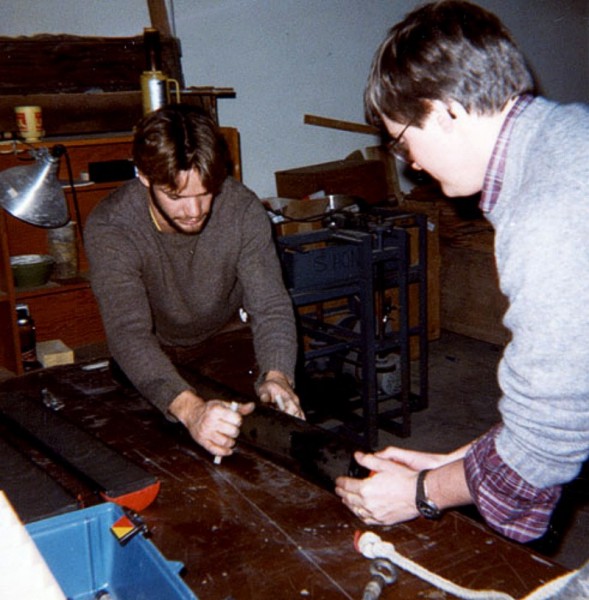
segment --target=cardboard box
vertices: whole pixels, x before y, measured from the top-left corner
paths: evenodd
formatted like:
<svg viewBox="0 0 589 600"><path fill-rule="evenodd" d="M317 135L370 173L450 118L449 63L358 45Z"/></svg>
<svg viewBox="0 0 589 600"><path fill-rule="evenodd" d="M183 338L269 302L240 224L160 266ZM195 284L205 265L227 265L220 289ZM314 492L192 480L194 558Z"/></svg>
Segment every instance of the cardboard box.
<svg viewBox="0 0 589 600"><path fill-rule="evenodd" d="M54 366L71 364L74 363L74 351L66 345L62 340L57 339L55 340L50 340L37 343L36 347L37 357L40 363L46 368Z"/></svg>
<svg viewBox="0 0 589 600"><path fill-rule="evenodd" d="M468 246L458 247L443 245L441 251L442 260L441 279L441 324L444 329L498 345L504 345L510 340L510 333L501 321L508 306L507 300L500 290L494 252Z"/></svg>
<svg viewBox="0 0 589 600"><path fill-rule="evenodd" d="M275 177L278 197L300 199L320 191L326 194L341 194L359 197L369 204L376 204L387 199L388 195L388 184L384 162L377 160L361 160L350 159L323 163L287 170L275 172Z"/></svg>

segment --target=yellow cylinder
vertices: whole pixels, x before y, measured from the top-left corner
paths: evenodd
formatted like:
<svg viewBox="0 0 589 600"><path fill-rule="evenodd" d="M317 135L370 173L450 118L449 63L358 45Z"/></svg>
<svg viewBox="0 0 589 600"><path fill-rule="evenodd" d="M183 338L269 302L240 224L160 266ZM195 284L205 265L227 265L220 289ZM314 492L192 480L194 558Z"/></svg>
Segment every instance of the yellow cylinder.
<svg viewBox="0 0 589 600"><path fill-rule="evenodd" d="M171 102L171 97L170 88L174 86L174 93L173 97L175 102L180 102L180 91L178 81L167 77L162 71L144 71L141 75L141 84L143 111L144 115L154 111Z"/></svg>

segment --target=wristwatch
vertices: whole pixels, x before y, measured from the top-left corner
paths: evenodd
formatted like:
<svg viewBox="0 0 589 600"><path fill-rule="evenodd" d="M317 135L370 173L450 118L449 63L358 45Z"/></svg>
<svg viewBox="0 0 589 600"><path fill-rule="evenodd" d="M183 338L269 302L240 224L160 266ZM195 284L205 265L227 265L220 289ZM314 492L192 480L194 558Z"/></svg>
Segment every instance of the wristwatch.
<svg viewBox="0 0 589 600"><path fill-rule="evenodd" d="M430 470L425 469L419 472L417 480L416 491L416 501L415 499L416 506L420 514L425 518L434 520L440 518L442 513L435 503L427 497L425 486L425 477Z"/></svg>

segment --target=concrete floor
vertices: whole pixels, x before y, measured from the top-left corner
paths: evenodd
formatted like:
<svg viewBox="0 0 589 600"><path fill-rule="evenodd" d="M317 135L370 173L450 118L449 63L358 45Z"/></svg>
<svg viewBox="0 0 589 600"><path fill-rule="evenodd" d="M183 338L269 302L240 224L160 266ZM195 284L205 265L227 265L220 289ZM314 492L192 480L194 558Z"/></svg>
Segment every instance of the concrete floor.
<svg viewBox="0 0 589 600"><path fill-rule="evenodd" d="M448 332L442 332L440 339L430 343L429 378L429 408L411 415L412 431L410 438L400 438L382 431L379 436L379 447L391 444L407 448L437 452L449 451L472 440L498 421L497 402L500 394L496 379L496 368L502 352L502 347ZM583 473L578 479L566 488L554 522L553 532L532 547L568 568L576 568L589 558L589 473Z"/></svg>
<svg viewBox="0 0 589 600"><path fill-rule="evenodd" d="M433 452L449 451L469 442L484 432L499 420L497 405L500 394L496 379L496 368L502 352L501 347L463 336L443 331L439 339L429 343L429 405L427 409L414 413L411 418L411 437L402 439L383 431L379 437L380 445L391 443L404 447Z"/></svg>

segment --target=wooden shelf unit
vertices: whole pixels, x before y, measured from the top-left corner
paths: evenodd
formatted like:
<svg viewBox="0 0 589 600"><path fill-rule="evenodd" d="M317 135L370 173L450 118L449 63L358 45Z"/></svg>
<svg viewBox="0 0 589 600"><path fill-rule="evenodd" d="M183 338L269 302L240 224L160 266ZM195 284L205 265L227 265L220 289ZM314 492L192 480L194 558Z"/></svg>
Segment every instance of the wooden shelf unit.
<svg viewBox="0 0 589 600"><path fill-rule="evenodd" d="M47 230L24 223L0 208L0 366L22 375L21 352L16 320L16 303L27 302L36 324L37 341L59 339L72 348L104 341L105 336L98 308L87 279L88 263L80 236L80 224L78 224L79 278L65 282L51 282L40 288L21 290L14 287L9 256L34 253L47 253ZM82 172L88 172L89 162L131 159L132 137L130 133L116 133L53 138L48 138L32 146L52 147L57 144L63 145L67 151L74 181L80 181ZM82 229L90 212L99 201L123 182L118 181L88 185L84 183L75 188ZM0 142L0 171L15 166L30 163L34 160L28 151L29 146L16 142ZM230 173L237 181L242 181L240 136L237 128L221 126L220 130L227 143L230 162ZM62 156L58 176L62 182L69 182L66 157ZM65 190L72 221L77 219L71 190L68 185Z"/></svg>
<svg viewBox="0 0 589 600"><path fill-rule="evenodd" d="M76 185L75 189L81 222L78 227L79 278L62 282L50 281L47 285L37 288L19 289L14 286L10 264L10 257L18 254L48 253L46 229L26 224L0 208L0 366L22 375L21 351L16 320L16 303L23 302L28 304L36 325L37 341L59 339L72 348L103 341L105 337L98 309L87 278L88 263L81 240L80 233L90 212L99 201L123 182ZM67 151L74 181L79 183L82 172L88 172L89 162L130 159L131 155L131 134L117 134L61 138L48 138L32 146L52 147L56 144L63 145ZM0 171L14 166L32 163L33 159L28 151L29 146L20 143L4 142L0 144ZM65 183L69 182L66 156L61 156L58 177ZM72 220L77 220L71 188L66 187L65 191Z"/></svg>

